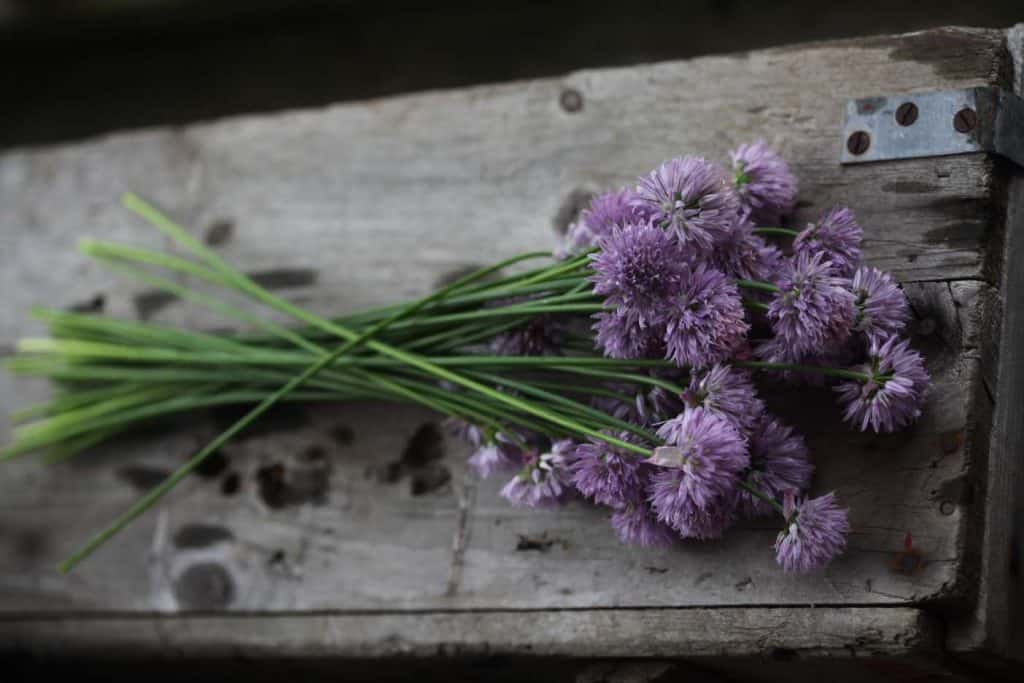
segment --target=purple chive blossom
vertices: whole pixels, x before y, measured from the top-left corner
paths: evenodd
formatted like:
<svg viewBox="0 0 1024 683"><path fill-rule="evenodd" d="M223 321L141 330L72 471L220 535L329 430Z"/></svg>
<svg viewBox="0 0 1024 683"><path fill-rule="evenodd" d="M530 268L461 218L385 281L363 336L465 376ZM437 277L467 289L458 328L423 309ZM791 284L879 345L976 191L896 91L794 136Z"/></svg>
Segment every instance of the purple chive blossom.
<svg viewBox="0 0 1024 683"><path fill-rule="evenodd" d="M753 226L748 220L738 220L731 230L727 239L719 243L712 254L711 262L728 277L768 282L773 280L783 258L782 252L776 247L767 243L764 239L753 233Z"/></svg>
<svg viewBox="0 0 1024 683"><path fill-rule="evenodd" d="M742 434L748 436L760 422L765 409L765 403L757 397L755 388L749 372L726 365L716 364L707 370L692 372L690 383L683 397L687 405L692 408L701 407L726 419Z"/></svg>
<svg viewBox="0 0 1024 683"><path fill-rule="evenodd" d="M652 475L648 489L650 502L659 519L678 531L685 538L717 538L735 518L734 501L739 473L750 464L746 441L726 419L702 408L686 410L680 415L662 425L657 434L669 445L657 448L650 461L660 468Z"/></svg>
<svg viewBox="0 0 1024 683"><path fill-rule="evenodd" d="M601 250L591 256L593 272L594 293L605 297L605 304L610 308L615 308L619 315L644 327L658 323L664 315L687 273L687 264L673 236L645 222L614 229L599 241Z"/></svg>
<svg viewBox="0 0 1024 683"><path fill-rule="evenodd" d="M664 329L661 325L643 327L634 319L617 310L597 313L594 317L596 321L593 327L596 332L596 344L608 357L622 359L650 359L661 358L665 356Z"/></svg>
<svg viewBox="0 0 1024 683"><path fill-rule="evenodd" d="M909 315L909 307L905 296L891 275L873 267L859 267L853 276L851 289L855 297L856 314L854 329L865 334L869 342L880 341L898 334L905 328Z"/></svg>
<svg viewBox="0 0 1024 683"><path fill-rule="evenodd" d="M818 355L836 350L848 339L855 319L854 295L848 290L848 281L834 275L831 264L821 252L813 254L802 252L784 264L777 284L780 289L769 305L767 316L777 337L795 355Z"/></svg>
<svg viewBox="0 0 1024 683"><path fill-rule="evenodd" d="M641 468L646 465L640 455L616 452L610 444L595 439L590 442L580 444L576 449L570 465L572 476L572 483L581 494L597 503L615 507L643 499L643 478Z"/></svg>
<svg viewBox="0 0 1024 683"><path fill-rule="evenodd" d="M582 211L578 220L569 226L567 238L567 252L578 253L597 246L600 239L610 234L614 228L619 227L642 220L642 214L633 204L635 200L635 193L629 189L621 189L596 196L590 203L588 208Z"/></svg>
<svg viewBox="0 0 1024 683"><path fill-rule="evenodd" d="M672 529L660 521L647 504L642 502L628 504L618 509L611 517L611 524L621 542L652 548L666 548L672 545L677 535Z"/></svg>
<svg viewBox="0 0 1024 683"><path fill-rule="evenodd" d="M468 463L482 479L486 479L498 473L514 471L523 465L523 453L519 448L499 433L494 440L489 443L484 443L479 446L468 459Z"/></svg>
<svg viewBox="0 0 1024 683"><path fill-rule="evenodd" d="M500 490L500 495L516 507L548 507L556 505L564 501L570 491L569 473L567 469L567 456L576 445L570 440L555 441L548 452L540 454L533 453L526 455L527 464Z"/></svg>
<svg viewBox="0 0 1024 683"><path fill-rule="evenodd" d="M711 498L702 506L697 504L689 492L690 478L683 470L676 468L660 468L652 475L648 488L650 504L658 520L678 532L681 537L705 540L720 538L728 527L736 521L735 491Z"/></svg>
<svg viewBox="0 0 1024 683"><path fill-rule="evenodd" d="M727 180L723 169L701 158L686 157L670 159L646 176L639 179L633 206L648 215L657 226L673 232L681 244L706 253L727 236L739 210L739 201Z"/></svg>
<svg viewBox="0 0 1024 683"><path fill-rule="evenodd" d="M808 572L824 567L845 550L849 531L847 509L839 508L834 492L817 498L796 500L791 493L785 496L784 509L787 525L776 540L776 561L788 572Z"/></svg>
<svg viewBox="0 0 1024 683"><path fill-rule="evenodd" d="M777 500L787 491L803 491L809 486L814 470L807 447L802 436L773 416L764 415L750 442L751 464L746 480L763 493ZM774 510L768 503L741 489L739 493L739 506L743 514L748 517L773 515Z"/></svg>
<svg viewBox="0 0 1024 683"><path fill-rule="evenodd" d="M812 254L824 252L826 260L830 261L836 275L850 277L859 266L861 261L861 244L863 232L850 209L843 207L834 207L823 214L819 221L808 225L794 240L793 247L795 254Z"/></svg>
<svg viewBox="0 0 1024 683"><path fill-rule="evenodd" d="M763 225L775 225L781 217L792 212L796 202L798 190L797 180L782 157L761 140L753 144L741 144L731 155L735 187L743 208L751 213L752 219Z"/></svg>
<svg viewBox="0 0 1024 683"><path fill-rule="evenodd" d="M700 263L689 268L676 297L673 308L668 314L665 334L666 356L681 366L702 367L728 359L744 339L749 328L745 318L745 310L736 285L730 281L719 271Z"/></svg>
<svg viewBox="0 0 1024 683"><path fill-rule="evenodd" d="M516 328L500 334L493 338L490 343L490 348L495 355L510 356L527 356L556 355L559 351L559 336L557 327L551 317L546 315L542 315L532 318L522 325Z"/></svg>
<svg viewBox="0 0 1024 683"><path fill-rule="evenodd" d="M839 394L841 403L844 407L844 419L862 431L867 431L869 427L876 432L892 432L909 424L920 416L923 402L927 392L930 380L921 355L909 348L909 341L892 337L882 342L872 342L868 362L851 370L863 373L871 378L866 382L851 380L842 382L835 389Z"/></svg>

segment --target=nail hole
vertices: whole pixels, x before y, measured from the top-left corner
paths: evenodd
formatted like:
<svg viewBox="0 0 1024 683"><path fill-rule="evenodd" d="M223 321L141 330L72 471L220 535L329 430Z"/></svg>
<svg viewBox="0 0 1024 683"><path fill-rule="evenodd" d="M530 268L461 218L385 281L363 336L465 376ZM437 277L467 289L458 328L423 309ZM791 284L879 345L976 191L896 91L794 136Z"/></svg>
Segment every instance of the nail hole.
<svg viewBox="0 0 1024 683"><path fill-rule="evenodd" d="M572 89L565 89L560 96L560 104L564 111L571 113L575 113L581 110L583 106L583 99L581 94L578 90Z"/></svg>

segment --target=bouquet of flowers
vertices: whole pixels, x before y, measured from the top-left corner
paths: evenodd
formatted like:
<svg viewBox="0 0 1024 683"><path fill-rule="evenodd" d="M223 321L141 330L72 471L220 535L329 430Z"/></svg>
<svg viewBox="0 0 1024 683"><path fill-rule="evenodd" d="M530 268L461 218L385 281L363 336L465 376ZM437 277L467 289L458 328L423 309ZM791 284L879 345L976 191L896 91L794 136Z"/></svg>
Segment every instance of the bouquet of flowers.
<svg viewBox="0 0 1024 683"><path fill-rule="evenodd" d="M774 550L785 571L810 571L824 566L844 550L850 524L835 494L807 495L815 466L802 437L769 412L754 380L831 386L845 420L855 429L888 432L904 428L918 416L930 381L922 359L901 336L908 319L907 301L893 277L861 262L861 230L849 208L835 207L800 231L780 227L797 202L797 180L779 155L760 142L738 147L728 168L694 156L670 159L628 187L597 196L572 226L558 253L527 253L474 272L419 300L328 319L289 303L240 273L141 198L126 194L124 204L186 249L188 257L97 241L84 241L83 253L118 271L242 324L241 332L209 333L63 311L39 310L51 337L21 340L10 371L52 379L58 390L52 401L18 412L14 441L0 452L2 459L37 451L49 462L61 461L139 425L168 415L226 404L251 405L247 413L61 565L66 571L142 513L225 443L278 402L374 399L421 404L447 416L451 429L474 445L469 463L482 477L509 476L500 494L514 506L550 506L578 496L611 509L611 527L623 542L665 547L680 539L716 539L742 518L778 515L782 523ZM181 285L184 276L241 296L295 323L285 325L202 288Z"/></svg>

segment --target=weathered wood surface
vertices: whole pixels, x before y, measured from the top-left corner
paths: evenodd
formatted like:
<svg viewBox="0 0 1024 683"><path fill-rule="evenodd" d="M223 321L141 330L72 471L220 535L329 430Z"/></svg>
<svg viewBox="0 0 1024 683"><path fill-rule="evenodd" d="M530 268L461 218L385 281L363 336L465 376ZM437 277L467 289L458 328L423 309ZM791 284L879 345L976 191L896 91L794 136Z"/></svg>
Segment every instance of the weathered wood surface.
<svg viewBox="0 0 1024 683"><path fill-rule="evenodd" d="M1024 332L1024 171L1016 167L1010 170L1007 186L1006 232L1003 261L1005 265L999 288L1000 296L991 302L992 312L983 354L983 376L990 389L980 402L993 410L989 452L983 467L976 467L978 488L985 503L973 512L975 527L982 530L975 541L981 562L976 576L977 596L975 610L949 623L947 640L950 649L964 652L972 663L992 669L992 652L1020 661L1024 636L1024 587L1019 567L1021 550L1024 546L1024 462L1020 456L1024 447L1024 424L1021 420L1024 397L1024 358L1021 354L1021 336ZM1024 25L1019 25L1008 31L1008 46L1014 66L1013 90L1019 95L1024 95Z"/></svg>
<svg viewBox="0 0 1024 683"><path fill-rule="evenodd" d="M768 608L635 610L619 609L474 612L405 614L387 613L352 615L264 616L196 615L172 619L139 620L125 617L39 620L15 629L0 621L0 636L40 653L88 653L114 642L130 657L161 656L161 650L183 651L192 658L219 654L219 634L242 627L234 645L251 658L338 657L457 654L468 656L672 657L683 651L700 658L756 655L772 648L791 651L793 657L857 656L866 658L929 652L941 636L919 610L908 608L838 608L830 610L799 608Z"/></svg>
<svg viewBox="0 0 1024 683"><path fill-rule="evenodd" d="M978 403L986 319L1000 271L1002 221L1000 174L987 156L975 155L842 167L837 162L842 105L851 96L1003 83L1009 68L1003 31L945 30L623 69L579 72L564 78L411 96L288 114L125 134L64 147L16 151L0 156L0 348L37 329L26 317L31 304L75 305L101 295L107 312L205 326L215 321L114 279L73 253L79 235L154 245L160 240L115 204L126 188L152 199L213 243L227 259L288 289L289 297L326 314L423 293L452 271L554 243L582 195L629 179L670 155L689 151L719 158L738 142L764 136L784 151L804 185L798 224L838 201L853 206L867 230L867 260L900 276L915 308L915 344L926 354L936 385L922 420L910 431L885 438L852 433L841 426L831 399L775 408L807 433L819 463L817 490L836 488L853 510L851 552L821 575L794 578L779 571L772 560L773 525L748 525L715 544L688 543L666 553L622 547L609 531L603 513L576 503L556 513L511 510L496 494L499 482L478 483L464 473L462 446L432 442L431 414L377 404L322 407L276 419L267 431L237 441L225 451L230 464L213 478L196 477L68 578L52 568L74 545L126 507L154 477L171 469L213 433L213 421L201 417L192 428L125 442L65 466L45 469L27 460L5 465L0 482L0 613L6 620L85 614L210 611L309 612L516 610L837 605L969 605L972 463L989 408ZM0 375L0 414L42 395L40 385ZM582 95L582 110L565 111L559 98L568 89ZM745 630L739 620L713 636L723 643ZM246 643L235 626L216 631L225 643ZM423 428L410 459L396 467L414 434Z"/></svg>

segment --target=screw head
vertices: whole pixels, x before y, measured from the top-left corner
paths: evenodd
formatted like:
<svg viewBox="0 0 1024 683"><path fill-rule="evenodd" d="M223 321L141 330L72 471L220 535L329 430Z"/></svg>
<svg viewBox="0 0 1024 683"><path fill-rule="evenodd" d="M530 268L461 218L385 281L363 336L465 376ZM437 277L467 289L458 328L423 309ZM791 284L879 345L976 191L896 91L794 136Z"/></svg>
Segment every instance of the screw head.
<svg viewBox="0 0 1024 683"><path fill-rule="evenodd" d="M870 135L864 131L854 131L848 138L846 144L849 153L855 155L860 155L865 153L868 149L870 145Z"/></svg>
<svg viewBox="0 0 1024 683"><path fill-rule="evenodd" d="M560 96L560 105L566 112L573 113L580 111L583 106L583 99L581 93L574 89L565 89Z"/></svg>
<svg viewBox="0 0 1024 683"><path fill-rule="evenodd" d="M895 118L898 124L902 126L910 126L916 122L919 113L917 105L912 102L903 102L897 109L895 113Z"/></svg>
<svg viewBox="0 0 1024 683"><path fill-rule="evenodd" d="M953 122L954 128L961 133L968 133L976 127L978 120L977 114L973 108L965 107L955 114Z"/></svg>

